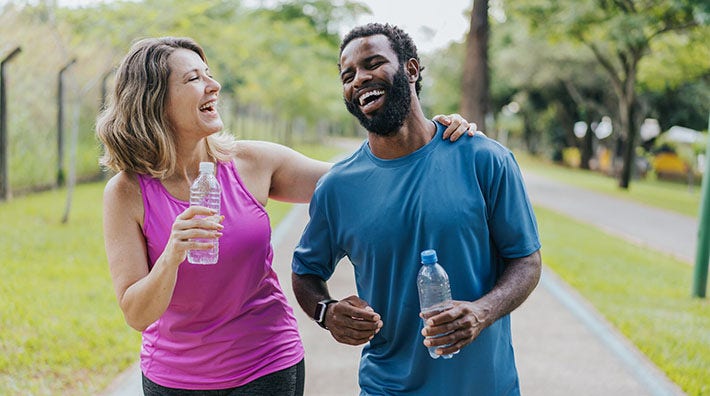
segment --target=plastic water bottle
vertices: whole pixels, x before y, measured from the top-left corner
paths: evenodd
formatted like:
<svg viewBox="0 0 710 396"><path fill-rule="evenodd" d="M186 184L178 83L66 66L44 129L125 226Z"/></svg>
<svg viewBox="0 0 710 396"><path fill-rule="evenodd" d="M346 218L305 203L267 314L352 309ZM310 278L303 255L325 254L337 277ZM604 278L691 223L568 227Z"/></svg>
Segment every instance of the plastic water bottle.
<svg viewBox="0 0 710 396"><path fill-rule="evenodd" d="M421 312L427 317L451 308L453 306L451 302L452 301L450 285L447 273L442 266L438 264L437 254L435 250L425 250L420 253L422 265L417 276L417 284L418 288ZM443 346L428 347L429 353L432 358L436 359L441 356L446 359L450 359L454 354L438 355L435 351Z"/></svg>
<svg viewBox="0 0 710 396"><path fill-rule="evenodd" d="M218 216L220 211L220 198L221 188L218 181L215 176L215 165L211 162L200 162L199 168L201 173L193 183L190 190L190 206L202 206L216 210ZM214 248L207 250L190 250L187 255L188 261L193 264L216 264L219 253L218 241L214 239L195 239L200 242L214 243Z"/></svg>

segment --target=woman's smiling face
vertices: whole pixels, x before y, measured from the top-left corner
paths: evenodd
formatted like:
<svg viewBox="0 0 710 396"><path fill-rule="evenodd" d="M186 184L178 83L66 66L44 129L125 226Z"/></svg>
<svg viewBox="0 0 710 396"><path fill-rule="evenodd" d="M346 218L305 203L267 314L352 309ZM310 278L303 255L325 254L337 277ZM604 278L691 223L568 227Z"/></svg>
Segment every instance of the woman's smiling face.
<svg viewBox="0 0 710 396"><path fill-rule="evenodd" d="M223 123L216 108L218 96L221 86L217 81L212 78L207 65L196 52L185 49L177 49L168 58L170 73L168 80L168 87L166 109L168 121L174 132L181 135L189 134L199 138L205 137L222 130Z"/></svg>

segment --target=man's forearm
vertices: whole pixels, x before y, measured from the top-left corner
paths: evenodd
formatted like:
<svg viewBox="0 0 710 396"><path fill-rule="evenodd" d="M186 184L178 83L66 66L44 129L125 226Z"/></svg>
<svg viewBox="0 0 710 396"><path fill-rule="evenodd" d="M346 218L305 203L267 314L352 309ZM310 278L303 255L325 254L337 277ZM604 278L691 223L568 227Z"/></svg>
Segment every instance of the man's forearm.
<svg viewBox="0 0 710 396"><path fill-rule="evenodd" d="M314 315L316 306L319 301L325 300L331 298L325 281L319 277L314 275L299 275L292 272L292 286L294 294L301 308L311 317Z"/></svg>
<svg viewBox="0 0 710 396"><path fill-rule="evenodd" d="M500 318L510 313L524 302L538 284L541 272L541 259L540 252L537 251L528 256L516 259L506 260L506 268L497 283L491 291L474 303L484 310L484 317L480 319L488 326Z"/></svg>

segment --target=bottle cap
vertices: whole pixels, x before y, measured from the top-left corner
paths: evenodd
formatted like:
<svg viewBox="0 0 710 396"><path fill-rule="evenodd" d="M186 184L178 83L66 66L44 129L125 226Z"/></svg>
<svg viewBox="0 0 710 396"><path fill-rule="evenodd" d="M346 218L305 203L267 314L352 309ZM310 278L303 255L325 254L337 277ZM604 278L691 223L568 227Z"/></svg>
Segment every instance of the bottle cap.
<svg viewBox="0 0 710 396"><path fill-rule="evenodd" d="M214 173L214 169L215 169L214 163L210 162L200 162L199 167L200 174L201 173Z"/></svg>
<svg viewBox="0 0 710 396"><path fill-rule="evenodd" d="M436 251L432 249L428 249L421 252L420 257L421 255L421 260L423 264L432 264L437 262L437 256Z"/></svg>

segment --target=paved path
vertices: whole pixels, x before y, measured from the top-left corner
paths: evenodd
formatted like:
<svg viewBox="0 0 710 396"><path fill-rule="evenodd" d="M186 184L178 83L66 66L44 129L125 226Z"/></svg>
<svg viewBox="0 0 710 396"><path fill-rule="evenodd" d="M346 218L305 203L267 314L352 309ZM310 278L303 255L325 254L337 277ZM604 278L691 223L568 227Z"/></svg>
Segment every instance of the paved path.
<svg viewBox="0 0 710 396"><path fill-rule="evenodd" d="M578 396L647 396L683 395L681 391L599 315L592 307L546 268L540 284L526 302L512 314L513 337L523 396L573 395ZM525 177L533 202L598 226L606 231L681 258L693 257L693 247L686 242L695 236L695 221L662 211L637 205L556 183L540 176L526 173ZM274 266L287 296L294 307L306 350L306 396L325 396L358 395L357 366L360 348L338 344L323 330L306 317L298 306L290 288L290 260L292 251L307 220L307 206L298 204L275 231L273 237L275 251ZM137 366L132 366L105 391L104 396L141 396L140 375ZM328 285L336 298L354 293L351 266L343 261Z"/></svg>
<svg viewBox="0 0 710 396"><path fill-rule="evenodd" d="M697 238L698 222L695 218L586 190L557 182L528 171L524 175L529 194L534 203L596 226L606 232L621 237L630 241L671 255L690 264L694 263Z"/></svg>

